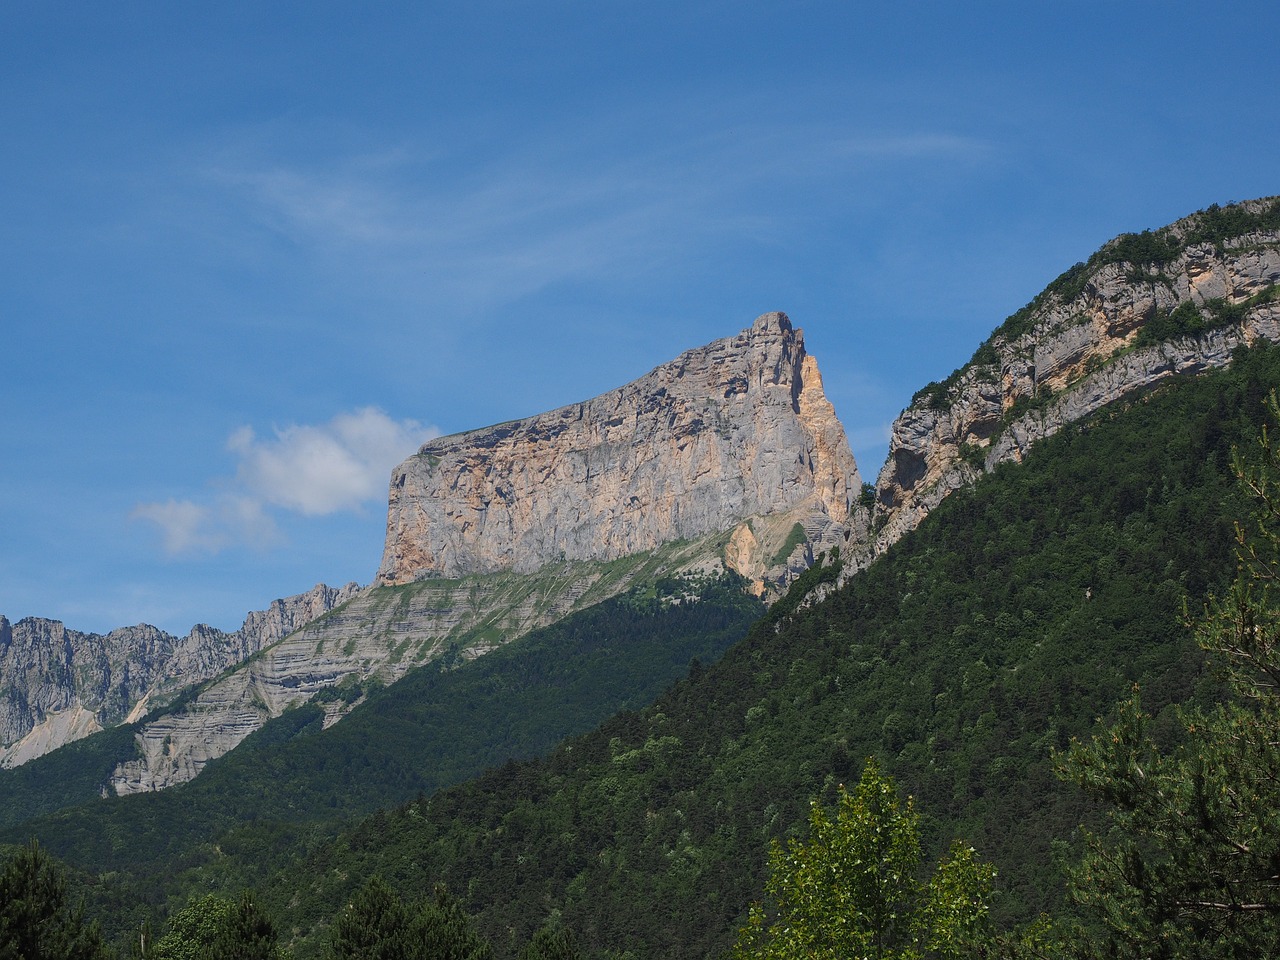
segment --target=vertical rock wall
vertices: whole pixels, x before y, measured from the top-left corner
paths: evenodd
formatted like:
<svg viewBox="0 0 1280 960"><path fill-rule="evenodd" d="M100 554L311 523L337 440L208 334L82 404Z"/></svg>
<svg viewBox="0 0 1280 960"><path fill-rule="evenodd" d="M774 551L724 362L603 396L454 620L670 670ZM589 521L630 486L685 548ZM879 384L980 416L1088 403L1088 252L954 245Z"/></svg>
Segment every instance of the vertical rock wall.
<svg viewBox="0 0 1280 960"><path fill-rule="evenodd" d="M685 353L626 386L596 398L533 417L433 440L395 470L391 479L386 544L377 583L401 584L425 577L450 577L502 570L528 571L561 559L607 560L657 547L664 543L730 529L747 518L797 510L815 530L844 523L861 484L843 429L824 393L816 361L805 353L802 333L782 313L769 313L740 334Z"/></svg>

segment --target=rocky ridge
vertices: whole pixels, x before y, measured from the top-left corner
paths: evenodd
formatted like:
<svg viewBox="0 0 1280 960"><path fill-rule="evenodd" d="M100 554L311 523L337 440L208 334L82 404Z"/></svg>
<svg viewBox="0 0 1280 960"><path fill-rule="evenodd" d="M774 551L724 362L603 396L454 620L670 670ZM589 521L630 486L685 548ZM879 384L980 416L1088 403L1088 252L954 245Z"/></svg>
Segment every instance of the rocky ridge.
<svg viewBox="0 0 1280 960"><path fill-rule="evenodd" d="M474 656L645 579L694 570L740 572L762 593L808 567L816 550L842 543L859 477L841 425L824 393L816 362L785 315L771 312L740 334L685 353L619 390L548 413L432 441L394 471L390 488L387 542L377 587L273 646L192 697L181 709L144 726L137 735L139 758L119 765L109 787L119 794L159 789L187 780L282 711L318 695L327 703L328 722L335 722L357 703L367 682L392 683L410 668L444 655Z"/></svg>
<svg viewBox="0 0 1280 960"><path fill-rule="evenodd" d="M1035 441L1121 397L1173 375L1227 364L1235 347L1260 338L1279 340L1280 202L1273 198L1194 215L1160 231L1120 237L1071 270L1000 327L963 369L919 392L894 425L888 460L868 497L802 337L783 314L766 314L744 333L687 353L611 394L530 418L433 441L395 470L390 489L386 547L376 586L195 693L180 710L144 727L137 736L141 759L120 766L111 783L117 793L157 789L189 778L273 716L313 696L326 702L331 723L357 703L369 681L391 682L412 666L442 656L471 656L624 588L634 579L684 570L726 567L747 575L759 592L778 587L833 545L844 550L846 578L916 526L943 498L1001 462L1020 459ZM67 727L84 719L68 713Z"/></svg>
<svg viewBox="0 0 1280 960"><path fill-rule="evenodd" d="M1120 236L1065 274L1025 308L1009 318L959 371L919 392L893 425L889 454L877 480L869 537L853 540L846 578L918 525L943 498L1001 463L1020 460L1035 442L1125 396L1172 376L1227 365L1235 348L1260 338L1280 342L1280 197L1199 212L1158 231Z"/></svg>
<svg viewBox="0 0 1280 960"><path fill-rule="evenodd" d="M135 737L139 757L119 764L107 787L118 795L154 791L195 778L209 761L223 755L274 717L315 697L326 709L325 727L334 723L361 702L371 685L394 683L410 669L440 658L473 658L526 633L621 592L636 581L650 582L661 576L706 569L707 559L722 552L726 538L714 536L669 544L607 564L585 561L554 562L532 573L497 572L453 579L435 578L360 593L195 693L179 709L142 726Z"/></svg>
<svg viewBox="0 0 1280 960"><path fill-rule="evenodd" d="M274 601L266 610L250 612L239 630L229 633L198 624L182 639L146 624L118 629L104 635L69 630L59 621L29 617L12 624L0 615L0 688L6 692L0 700L0 766L12 767L103 728L135 720L172 700L183 689L216 676L360 592L354 582L338 589L321 584L306 593Z"/></svg>
<svg viewBox="0 0 1280 960"><path fill-rule="evenodd" d="M384 585L502 570L529 572L555 560L608 560L651 549L667 542L731 530L749 518L786 514L790 519L772 544L760 543L760 528L738 534L730 564L761 582L776 550L799 522L808 543L836 542L861 483L842 427L824 393L818 366L784 313L768 313L742 333L687 352L618 390L537 416L433 440L394 470L390 487L386 547L376 583Z"/></svg>

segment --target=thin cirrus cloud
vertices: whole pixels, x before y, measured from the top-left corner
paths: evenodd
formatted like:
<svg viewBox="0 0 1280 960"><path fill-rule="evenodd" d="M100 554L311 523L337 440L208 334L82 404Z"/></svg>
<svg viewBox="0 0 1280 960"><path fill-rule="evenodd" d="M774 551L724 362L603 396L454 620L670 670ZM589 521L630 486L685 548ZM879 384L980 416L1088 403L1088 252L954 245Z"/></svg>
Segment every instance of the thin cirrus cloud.
<svg viewBox="0 0 1280 960"><path fill-rule="evenodd" d="M779 190L796 189L850 202L876 194L884 181L902 176L903 164L926 164L948 177L992 159L993 144L971 137L930 131L893 135L859 134L802 124L742 125L667 139L642 151L605 151L617 131L589 130L572 139L576 150L568 151L562 139L524 141L507 155L485 156L468 165L462 157L397 147L378 157L365 154L321 162L264 161L251 146L203 171L253 221L346 270L361 264L379 274L428 279L433 298L479 307L518 298L568 278L644 270L682 261L685 251L767 230L774 217L791 215L775 208Z"/></svg>
<svg viewBox="0 0 1280 960"><path fill-rule="evenodd" d="M226 447L239 460L234 478L226 482L227 490L205 502L179 498L136 505L130 518L150 523L160 531L162 547L170 555L209 554L235 546L268 547L281 540L272 509L316 518L344 511L359 511L373 500L385 496L387 479L393 467L422 443L440 434L438 430L411 420L395 421L377 408L369 407L338 415L323 425L293 425L274 431L274 437L259 438L250 426L241 427L229 436Z"/></svg>

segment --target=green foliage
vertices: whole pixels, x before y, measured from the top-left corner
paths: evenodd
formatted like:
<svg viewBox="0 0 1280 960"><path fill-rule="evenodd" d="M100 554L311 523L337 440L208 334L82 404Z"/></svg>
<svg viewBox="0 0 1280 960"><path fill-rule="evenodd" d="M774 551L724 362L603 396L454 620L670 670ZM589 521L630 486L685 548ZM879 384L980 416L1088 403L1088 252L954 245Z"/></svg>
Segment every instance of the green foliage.
<svg viewBox="0 0 1280 960"><path fill-rule="evenodd" d="M1177 337L1198 336L1210 331L1241 323L1249 312L1257 306L1275 301L1280 288L1273 284L1257 292L1239 303L1233 303L1220 297L1206 301L1202 310L1191 301L1183 301L1172 312L1157 312L1142 328L1135 339L1135 345L1140 346L1154 345Z"/></svg>
<svg viewBox="0 0 1280 960"><path fill-rule="evenodd" d="M529 943L520 954L520 960L580 960L581 956L577 948L575 939L569 930L557 924L548 924L537 930Z"/></svg>
<svg viewBox="0 0 1280 960"><path fill-rule="evenodd" d="M82 910L72 907L69 902L66 879L61 867L33 842L11 854L0 870L0 960L103 960L108 956L96 927L84 920Z"/></svg>
<svg viewBox="0 0 1280 960"><path fill-rule="evenodd" d="M71 803L93 800L100 796L102 787L119 764L138 758L136 738L138 724L128 724L106 730L93 736L75 742L9 770L0 771L0 828L11 826L40 815L55 811Z"/></svg>
<svg viewBox="0 0 1280 960"><path fill-rule="evenodd" d="M874 483L864 481L861 485L858 501L859 505L869 509L875 506L877 490Z"/></svg>
<svg viewBox="0 0 1280 960"><path fill-rule="evenodd" d="M333 960L416 960L422 956L441 960L489 960L492 951L488 943L476 933L469 917L443 886L437 886L432 897L417 905L406 905L395 891L379 877L375 876L357 893L335 921L330 937L329 957Z"/></svg>
<svg viewBox="0 0 1280 960"><path fill-rule="evenodd" d="M1181 302L1172 312L1159 312L1145 323L1135 339L1135 344L1139 346L1152 345L1180 337L1197 336L1209 329L1199 310L1191 300Z"/></svg>
<svg viewBox="0 0 1280 960"><path fill-rule="evenodd" d="M236 905L235 901L221 895L211 894L200 898L193 899L183 908L175 912L168 920L166 933L156 940L144 955L150 960L199 960L208 947L214 942L221 928L229 924Z"/></svg>
<svg viewBox="0 0 1280 960"><path fill-rule="evenodd" d="M226 921L216 932L210 943L198 956L200 960L283 960L283 953L278 943L278 934L274 924L258 905L253 895L246 891L242 893Z"/></svg>
<svg viewBox="0 0 1280 960"><path fill-rule="evenodd" d="M245 890L237 900L214 894L192 900L170 918L166 933L141 955L148 960L283 960L284 955L278 943L278 934L273 923L260 908L254 896Z"/></svg>
<svg viewBox="0 0 1280 960"><path fill-rule="evenodd" d="M927 397L933 406L946 408L949 389L963 372L971 366L996 362L993 338L1013 341L1030 332L1036 319L1054 303L1067 304L1085 292L1092 277L1103 267L1112 264L1127 263L1141 271L1156 269L1174 259L1192 245L1211 243L1220 246L1228 240L1255 232L1280 230L1280 200L1276 200L1256 213L1250 213L1241 205L1220 206L1215 204L1197 213L1185 236L1179 240L1171 227L1124 234L1100 248L1085 262L1077 263L1054 280L1029 303L1008 317L965 366L956 371L943 384L931 384L912 399ZM1156 343L1184 333L1175 324L1166 335L1142 333L1147 342ZM1184 312L1179 321L1191 321L1190 315ZM1156 317L1157 323L1165 324L1169 317Z"/></svg>
<svg viewBox="0 0 1280 960"><path fill-rule="evenodd" d="M402 901L380 877L373 876L342 911L334 923L330 936L330 955L335 960L409 960L413 956L409 936L410 916Z"/></svg>
<svg viewBox="0 0 1280 960"><path fill-rule="evenodd" d="M1143 711L1137 694L1122 707L1118 722L1086 743L1075 742L1062 763L1063 775L1108 805L1108 831L1089 835L1087 852L1073 874L1073 895L1091 923L1076 927L1068 948L1071 955L1092 957L1173 958L1273 956L1280 952L1280 834L1275 828L1280 812L1280 750L1275 737L1280 725L1280 563L1280 452L1264 429L1259 462L1236 461L1240 475L1259 506L1252 532L1239 527L1239 569L1230 591L1211 601L1197 631L1199 642L1224 669L1235 698L1209 707L1188 707L1181 711L1173 745L1161 746L1152 730L1152 717ZM1273 392L1269 404L1273 419L1280 421L1280 408Z"/></svg>
<svg viewBox="0 0 1280 960"><path fill-rule="evenodd" d="M881 774L877 761L869 759L853 794L839 786L834 819L815 801L812 806L808 839L773 844L769 857L770 875L766 888L777 908L771 920L759 906L753 907L733 951L734 957L786 960L790 958L877 958L918 958L925 955L956 956L975 949L987 939L984 927L995 869L978 861L971 848L958 842L927 884L917 878L920 855L919 820L910 800L900 801L892 778Z"/></svg>
<svg viewBox="0 0 1280 960"><path fill-rule="evenodd" d="M619 709L642 707L689 669L690 662L713 663L763 611L763 603L745 594L738 578L670 577L601 603L475 660L463 660L451 670L429 663L386 689L368 688L369 698L340 723L322 732L322 708L310 703L268 723L232 753L210 764L196 781L158 793L93 801L10 828L15 841L34 835L86 871L112 875L112 886L91 891L111 910L109 933L118 939L132 934L142 917L110 901L141 904L143 912L207 891L260 884L283 862L314 842L323 844L338 828L335 821L410 800L509 761L545 752L566 736L588 729ZM335 905L308 918L308 925L327 921L338 909Z"/></svg>
<svg viewBox="0 0 1280 960"><path fill-rule="evenodd" d="M787 538L771 559L770 565L776 565L786 561L797 546L807 541L807 537L802 523L796 522L789 532Z"/></svg>
<svg viewBox="0 0 1280 960"><path fill-rule="evenodd" d="M1231 447L1257 432L1263 395L1280 381L1280 350L1259 348L1240 354L1230 370L1174 382L1037 444L1021 466L1000 466L970 489L954 493L911 535L819 603L813 598L835 580L833 563L814 567L718 663L692 672L645 710L621 713L535 762L506 764L474 781L376 815L283 871L268 889L289 925L305 930L337 911L368 876L380 874L401 891L423 891L441 879L459 893L500 957L515 957L553 910L590 955L626 951L637 957L702 957L724 952L766 881L765 847L805 822L810 796L832 806L839 784L857 777L857 758L874 755L918 805L922 859L931 863L946 857L949 838L965 835L1000 872L990 905L992 923L1003 928L1058 907L1065 893L1054 850L1094 815L1086 799L1054 776L1051 751L1088 732L1139 681L1159 732L1171 729L1173 704L1194 697L1209 703L1222 693L1179 613L1184 596L1194 602L1228 583L1233 524L1243 500L1230 475ZM305 938L294 946L299 958L314 955Z"/></svg>
<svg viewBox="0 0 1280 960"><path fill-rule="evenodd" d="M1156 742L1169 749L1179 736L1175 703L1218 700L1223 692L1177 613L1185 596L1192 603L1225 587L1241 496L1228 476L1231 446L1256 432L1262 395L1280 382L1280 350L1241 351L1230 371L1174 382L1037 444L1023 465L1002 467L944 501L918 530L835 591L839 560L814 567L717 663L697 665L650 706L629 678L654 657L716 659L664 641L688 627L702 603L677 604L659 589L631 596L591 631L543 634L544 651L525 660L516 645L444 673L429 668L375 694L342 723L321 734L315 708L286 716L243 754L225 757L187 788L112 804L64 814L36 825L101 876L98 895L161 904L156 888L185 895L198 883L227 888L254 878L265 904L294 931L298 958L319 956L325 945L316 935L374 874L411 899L448 882L500 957L516 957L552 914L575 932L586 954L626 950L637 958L706 956L725 951L765 882L764 848L804 824L807 797L835 804L840 783L858 773L850 758L874 756L918 802L921 858L936 863L953 836L968 836L1001 873L990 903L991 922L1004 926L1056 907L1063 894L1052 846L1095 815L1080 793L1054 780L1049 751L1082 736L1138 681ZM408 799L394 773L444 766L423 744L442 728L463 753L471 735L504 745L522 734L528 718L573 713L577 681L612 676L632 706L536 760L502 763L473 782ZM361 803L398 802L334 836L320 809L350 789ZM959 855L934 880L962 886L967 862ZM563 662L586 664L582 675L559 673ZM506 662L493 676L471 669ZM437 714L442 697L462 701ZM467 697L488 702L468 714ZM458 674L475 686L449 687Z"/></svg>

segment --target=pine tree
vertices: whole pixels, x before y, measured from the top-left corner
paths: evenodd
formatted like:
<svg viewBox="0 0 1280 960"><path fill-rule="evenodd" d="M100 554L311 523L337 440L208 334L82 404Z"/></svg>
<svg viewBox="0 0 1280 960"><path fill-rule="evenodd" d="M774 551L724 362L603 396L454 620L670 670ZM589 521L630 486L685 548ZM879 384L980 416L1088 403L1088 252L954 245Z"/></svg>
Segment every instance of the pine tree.
<svg viewBox="0 0 1280 960"><path fill-rule="evenodd" d="M0 960L100 960L109 956L94 925L85 922L82 911L71 907L68 902L66 880L61 868L33 842L15 853L0 872Z"/></svg>
<svg viewBox="0 0 1280 960"><path fill-rule="evenodd" d="M330 941L330 953L334 960L408 960L413 957L410 926L411 916L398 895L379 877L374 876L360 889L334 923Z"/></svg>
<svg viewBox="0 0 1280 960"><path fill-rule="evenodd" d="M261 909L250 892L245 890L237 902L227 921L218 931L200 955L200 960L282 960L283 955L278 942L278 934L272 921Z"/></svg>

